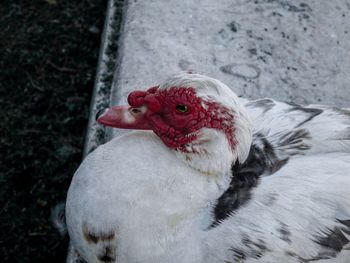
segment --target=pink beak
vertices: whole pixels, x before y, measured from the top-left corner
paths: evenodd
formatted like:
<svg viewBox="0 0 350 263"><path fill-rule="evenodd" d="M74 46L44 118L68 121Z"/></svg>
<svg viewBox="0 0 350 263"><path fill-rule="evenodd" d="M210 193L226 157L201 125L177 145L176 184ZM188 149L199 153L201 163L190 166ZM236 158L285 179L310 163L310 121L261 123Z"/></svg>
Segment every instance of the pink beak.
<svg viewBox="0 0 350 263"><path fill-rule="evenodd" d="M152 127L146 115L147 111L148 110L146 106L142 106L137 108L135 108L128 106L114 106L107 109L97 118L97 122L103 125L112 127L116 128L131 129L152 130Z"/></svg>

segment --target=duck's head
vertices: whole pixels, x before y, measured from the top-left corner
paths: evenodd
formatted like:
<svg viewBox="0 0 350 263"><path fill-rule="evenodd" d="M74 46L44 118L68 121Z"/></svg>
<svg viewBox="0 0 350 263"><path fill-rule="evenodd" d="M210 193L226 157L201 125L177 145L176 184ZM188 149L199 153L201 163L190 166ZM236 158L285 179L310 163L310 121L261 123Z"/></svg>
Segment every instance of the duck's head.
<svg viewBox="0 0 350 263"><path fill-rule="evenodd" d="M252 125L244 107L239 101L237 96L223 83L215 79L198 74L180 73L170 78L158 86L152 87L145 91L133 91L128 95L128 106L115 106L110 108L98 117L98 122L104 125L117 128L151 130L162 140L165 145L172 149L191 166L203 172L210 173L217 173L229 170L233 162L237 161L241 163L247 158L250 148L252 137Z"/></svg>

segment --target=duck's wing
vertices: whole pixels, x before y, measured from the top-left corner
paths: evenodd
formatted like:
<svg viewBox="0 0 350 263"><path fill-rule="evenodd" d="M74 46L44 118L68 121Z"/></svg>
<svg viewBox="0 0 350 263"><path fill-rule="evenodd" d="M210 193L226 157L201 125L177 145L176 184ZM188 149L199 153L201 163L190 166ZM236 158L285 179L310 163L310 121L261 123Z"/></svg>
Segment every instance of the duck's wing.
<svg viewBox="0 0 350 263"><path fill-rule="evenodd" d="M281 159L286 158L294 155L315 154L330 152L350 152L350 109L345 109L320 105L316 105L302 106L297 104L282 102L270 99L262 99L251 101L241 99L247 109L253 121L254 130L253 132L255 136L266 138L269 143L274 147L276 155Z"/></svg>
<svg viewBox="0 0 350 263"><path fill-rule="evenodd" d="M214 209L214 216L213 227L249 200L251 192L256 185L261 175L269 175L277 171L287 163L289 158L300 155L307 155L334 152L350 152L350 110L318 105L303 106L289 103L281 102L270 99L262 99L251 101L242 99L243 103L248 110L254 125L252 146L247 160L242 164L237 164L233 166L232 171L233 175L231 185L219 199Z"/></svg>
<svg viewBox="0 0 350 263"><path fill-rule="evenodd" d="M268 176L261 177L260 181L250 194L250 198L237 210L208 231L208 259L213 260L207 262L219 262L209 257L213 255L228 262L235 262L240 260L247 263L252 262L339 262L350 255L350 153L330 153L328 154L302 156L298 158L292 158L279 170Z"/></svg>

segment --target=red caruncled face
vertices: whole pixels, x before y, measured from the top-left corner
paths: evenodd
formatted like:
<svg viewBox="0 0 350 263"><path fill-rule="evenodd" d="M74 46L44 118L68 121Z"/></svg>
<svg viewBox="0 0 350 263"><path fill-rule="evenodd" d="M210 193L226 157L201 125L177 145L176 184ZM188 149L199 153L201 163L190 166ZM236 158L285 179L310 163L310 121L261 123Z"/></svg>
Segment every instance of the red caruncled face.
<svg viewBox="0 0 350 263"><path fill-rule="evenodd" d="M168 147L186 152L186 145L198 138L201 128L213 128L223 131L226 135L232 149L236 144L234 136L234 117L231 111L218 103L207 101L197 97L194 89L186 87L174 87L162 90L157 87L153 87L145 91L135 91L131 93L128 98L128 102L131 107L136 108L146 105L148 110L145 114L153 130Z"/></svg>

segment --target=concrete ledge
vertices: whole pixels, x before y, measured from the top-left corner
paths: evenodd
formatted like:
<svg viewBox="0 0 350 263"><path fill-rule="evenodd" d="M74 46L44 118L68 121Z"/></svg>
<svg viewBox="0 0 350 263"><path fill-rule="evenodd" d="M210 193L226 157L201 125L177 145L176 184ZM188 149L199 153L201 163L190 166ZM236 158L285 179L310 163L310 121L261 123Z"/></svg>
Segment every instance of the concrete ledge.
<svg viewBox="0 0 350 263"><path fill-rule="evenodd" d="M120 29L120 25L122 21L122 10L124 1L120 0L109 0L106 12L106 16L101 41L101 45L94 87L91 101L89 117L84 149L83 156L86 156L89 152L93 151L96 147L105 142L106 138L105 133L105 128L102 126L97 124L95 118L97 112L109 106L110 100L111 87L113 82L113 78L117 63L118 45L118 40Z"/></svg>

